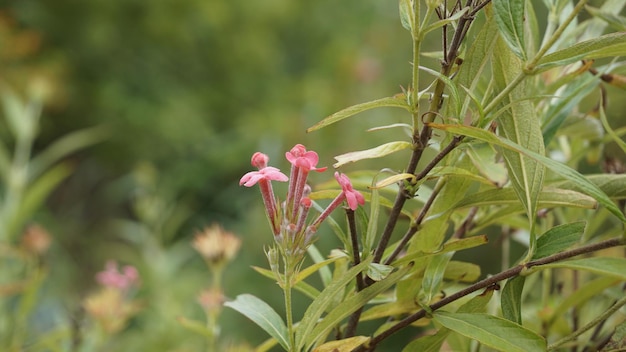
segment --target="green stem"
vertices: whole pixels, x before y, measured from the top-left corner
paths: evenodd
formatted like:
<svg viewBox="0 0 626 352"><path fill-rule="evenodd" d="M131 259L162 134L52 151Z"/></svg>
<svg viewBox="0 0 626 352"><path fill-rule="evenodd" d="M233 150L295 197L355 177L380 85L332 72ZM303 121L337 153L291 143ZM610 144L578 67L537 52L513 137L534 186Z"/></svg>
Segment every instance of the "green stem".
<svg viewBox="0 0 626 352"><path fill-rule="evenodd" d="M586 332L607 319L616 312L623 306L626 305L626 297L619 300L612 306L602 314L582 327L571 334L552 344L548 345L547 351L552 351L568 342L575 340L579 336Z"/></svg>
<svg viewBox="0 0 626 352"><path fill-rule="evenodd" d="M289 351L294 352L296 347L295 344L295 336L293 326L292 298L292 286L294 271L294 267L292 261L292 259L285 255L284 257L285 271L283 286L284 296L285 302L285 306L287 325L287 330L289 346Z"/></svg>

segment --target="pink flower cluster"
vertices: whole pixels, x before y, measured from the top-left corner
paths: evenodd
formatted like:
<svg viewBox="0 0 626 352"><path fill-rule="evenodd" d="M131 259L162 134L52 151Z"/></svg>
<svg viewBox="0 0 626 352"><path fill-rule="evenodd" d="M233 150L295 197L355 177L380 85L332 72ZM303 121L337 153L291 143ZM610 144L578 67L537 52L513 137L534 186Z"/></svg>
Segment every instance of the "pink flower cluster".
<svg viewBox="0 0 626 352"><path fill-rule="evenodd" d="M303 145L298 144L285 154L286 158L291 164L291 170L289 178L277 168L268 166L269 158L265 154L258 152L253 155L251 161L252 166L258 167L258 171L247 172L240 180L240 185L251 187L258 183L260 188L266 211L273 232L277 240L289 239L296 247L303 248L310 243L312 235L316 232L318 227L330 214L334 210L345 201L352 210L365 203L363 195L354 189L349 179L346 175L336 172L335 177L342 188L342 191L309 227L305 225L312 202L308 196L312 190L307 183L308 176L311 171L320 172L326 171L326 167L318 168L317 164L319 160L318 154L313 151L307 151ZM288 192L286 200L281 206L275 196L270 181L289 182Z"/></svg>
<svg viewBox="0 0 626 352"><path fill-rule="evenodd" d="M119 271L117 262L113 261L107 261L105 270L96 274L96 279L98 283L106 287L118 289L122 291L126 291L139 283L139 274L136 268L132 266L124 266L121 272Z"/></svg>

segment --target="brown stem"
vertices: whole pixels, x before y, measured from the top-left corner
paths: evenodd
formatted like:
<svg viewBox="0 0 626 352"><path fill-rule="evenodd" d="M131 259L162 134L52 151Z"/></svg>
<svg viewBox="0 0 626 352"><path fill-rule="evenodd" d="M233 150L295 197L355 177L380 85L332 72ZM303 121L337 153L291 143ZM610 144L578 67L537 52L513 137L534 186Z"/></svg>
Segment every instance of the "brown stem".
<svg viewBox="0 0 626 352"><path fill-rule="evenodd" d="M448 304L479 290L489 287L501 281L515 277L524 271L530 268L564 260L580 255L608 248L626 245L626 239L620 237L607 240L600 242L587 245L528 262L525 265L521 264L501 272L495 275L482 280L468 287L442 299L429 306L428 310L432 312L443 307ZM367 345L362 345L354 349L353 352L357 352L372 351L375 346L390 336L420 319L424 318L428 314L426 310L422 309L400 321L395 325L375 336L367 342Z"/></svg>
<svg viewBox="0 0 626 352"><path fill-rule="evenodd" d="M348 208L346 211L349 226L353 257L353 266L360 264L359 244L358 243L356 224L354 212L353 210ZM358 324L363 307L361 307L350 316L347 327L346 328L345 337L351 337L355 335L356 331L357 324ZM362 290L365 286L362 274L360 272L356 277L356 291L358 292Z"/></svg>

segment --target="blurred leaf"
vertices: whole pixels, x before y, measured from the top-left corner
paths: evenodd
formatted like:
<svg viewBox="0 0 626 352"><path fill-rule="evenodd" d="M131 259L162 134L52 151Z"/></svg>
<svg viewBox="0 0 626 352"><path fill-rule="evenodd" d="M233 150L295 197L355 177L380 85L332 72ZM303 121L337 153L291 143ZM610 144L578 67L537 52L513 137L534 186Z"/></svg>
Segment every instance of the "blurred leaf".
<svg viewBox="0 0 626 352"><path fill-rule="evenodd" d="M373 280L376 281L380 281L387 277L393 270L394 268L393 266L380 264L378 263L370 263L370 264L367 269L367 276Z"/></svg>
<svg viewBox="0 0 626 352"><path fill-rule="evenodd" d="M558 319L562 317L569 310L573 307L579 307L589 300L600 295L608 288L616 285L620 283L620 279L613 277L602 277L589 281L574 292L563 299L559 303L553 311L547 325L550 326Z"/></svg>
<svg viewBox="0 0 626 352"><path fill-rule="evenodd" d="M262 300L250 294L242 294L237 296L235 300L224 303L224 306L229 307L244 315L253 321L271 336L277 340L285 350L289 350L289 346L287 332L287 328L281 317L274 311L272 307Z"/></svg>
<svg viewBox="0 0 626 352"><path fill-rule="evenodd" d="M345 288L357 275L365 270L373 258L371 257L363 260L360 264L353 267L348 270L340 276L333 279L333 280L308 307L304 314L303 318L300 322L296 334L296 350L301 350L305 345L309 345L312 341L311 334L318 322L318 320L326 310L328 306L332 304L336 298ZM381 282L387 282L385 280Z"/></svg>
<svg viewBox="0 0 626 352"><path fill-rule="evenodd" d="M37 115L33 115L34 111L16 95L14 91L5 85L1 85L0 88L0 99L2 102L4 114L7 121L7 124L14 137L18 140L30 139L34 137L34 133L36 128L36 124L39 112L37 110Z"/></svg>
<svg viewBox="0 0 626 352"><path fill-rule="evenodd" d="M609 24L610 26L619 31L626 32L626 18L617 14L608 12L597 8L586 5L585 8L591 15L595 17L600 18Z"/></svg>
<svg viewBox="0 0 626 352"><path fill-rule="evenodd" d="M355 105L344 109L329 116L306 130L308 132L312 132L352 116L371 109L382 107L400 107L409 110L410 108L407 103L406 96L402 93L392 97L388 97Z"/></svg>
<svg viewBox="0 0 626 352"><path fill-rule="evenodd" d="M525 280L525 276L518 276L508 280L507 281L501 293L501 306L503 317L513 322L522 325L521 306L521 298Z"/></svg>
<svg viewBox="0 0 626 352"><path fill-rule="evenodd" d="M559 225L552 228L545 232L537 241L537 250L534 255L533 259L536 259L548 256L562 251L570 247L579 241L584 232L586 224L586 220L572 223Z"/></svg>
<svg viewBox="0 0 626 352"><path fill-rule="evenodd" d="M338 168L343 165L352 162L354 162L365 159L377 158L385 156L394 153L398 151L412 148L412 144L408 142L402 142L398 141L396 142L390 142L371 149L361 151L351 152L344 154L336 156L337 163L333 164L333 168Z"/></svg>
<svg viewBox="0 0 626 352"><path fill-rule="evenodd" d="M189 319L181 316L176 319L183 327L193 332L202 336L209 337L213 337L214 334L209 330L205 322L201 322L196 320Z"/></svg>
<svg viewBox="0 0 626 352"><path fill-rule="evenodd" d="M626 218L619 209L604 192L577 171L563 164L539 154L522 147L521 146L506 139L497 136L487 131L470 126L454 125L445 125L430 123L431 127L474 138L518 152L537 160L557 174L576 184L580 191L593 197L623 222L626 222Z"/></svg>
<svg viewBox="0 0 626 352"><path fill-rule="evenodd" d="M59 184L62 181L70 175L72 168L66 162L55 166L49 169L29 185L25 191L22 201L16 214L9 220L8 233L14 233L22 226L33 217L35 213L47 199L50 194Z"/></svg>
<svg viewBox="0 0 626 352"><path fill-rule="evenodd" d="M452 313L436 311L433 313L435 321L449 329L469 338L477 341L482 344L500 351L511 352L536 352L545 351L547 346L545 339L536 333L508 320L487 314L475 313Z"/></svg>
<svg viewBox="0 0 626 352"><path fill-rule="evenodd" d="M543 269L548 268L565 268L575 270L589 271L597 274L609 276L621 279L622 280L626 280L626 258L608 257L589 257L591 258L586 258L562 261L539 266L537 268Z"/></svg>
<svg viewBox="0 0 626 352"><path fill-rule="evenodd" d="M314 349L313 352L350 352L355 348L367 342L370 338L366 336L356 336L340 340L332 341L326 343Z"/></svg>
<svg viewBox="0 0 626 352"><path fill-rule="evenodd" d="M405 346L402 352L411 352L415 351L426 352L437 352L441 351L441 346L451 332L449 328L442 327L434 334L418 338ZM458 309L457 313L479 313L484 312L485 308L493 295L494 289L487 289L481 294L477 295L464 304Z"/></svg>
<svg viewBox="0 0 626 352"><path fill-rule="evenodd" d="M609 57L626 56L626 33L622 32L618 33L611 33L589 40L577 43L569 47L555 51L547 55L540 59L537 66L538 72L544 71L552 67L565 65L582 60L589 60Z"/></svg>
<svg viewBox="0 0 626 352"><path fill-rule="evenodd" d="M62 137L54 142L44 150L33 158L31 162L31 170L30 177L34 178L54 164L70 154L86 147L100 142L109 136L110 132L105 127L94 127L86 129L72 132Z"/></svg>
<svg viewBox="0 0 626 352"><path fill-rule="evenodd" d="M500 33L508 46L516 56L525 61L526 61L526 53L524 37L525 0L492 0L495 17Z"/></svg>
<svg viewBox="0 0 626 352"><path fill-rule="evenodd" d="M624 153L626 153L626 142L619 137L611 127L608 122L604 109L601 103L600 102L600 106L599 113L602 124L608 134L617 145L621 148Z"/></svg>
<svg viewBox="0 0 626 352"><path fill-rule="evenodd" d="M457 21L467 13L470 9L469 7L465 7L460 11L458 11L451 16L441 20L435 21L437 22L432 23L427 26L421 31L422 35L449 24L453 23Z"/></svg>
<svg viewBox="0 0 626 352"><path fill-rule="evenodd" d="M315 325L311 332L301 335L304 340L307 350L322 337L325 335L345 318L365 305L379 294L385 291L391 287L405 275L412 266L408 265L398 270L383 280L375 283L360 291L343 301L323 318L320 322ZM300 325L297 332L300 332ZM307 317L306 311L304 316Z"/></svg>
<svg viewBox="0 0 626 352"><path fill-rule="evenodd" d="M1 140L0 141L0 179L4 180L8 180L9 171L11 166L11 157L9 156L9 152L5 145L3 144Z"/></svg>

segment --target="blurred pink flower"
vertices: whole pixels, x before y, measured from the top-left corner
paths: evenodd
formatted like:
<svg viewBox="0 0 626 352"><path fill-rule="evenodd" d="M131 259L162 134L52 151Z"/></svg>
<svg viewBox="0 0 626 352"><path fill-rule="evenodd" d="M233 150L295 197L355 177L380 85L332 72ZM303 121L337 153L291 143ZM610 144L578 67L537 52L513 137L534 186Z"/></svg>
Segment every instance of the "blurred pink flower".
<svg viewBox="0 0 626 352"><path fill-rule="evenodd" d="M106 287L114 288L125 291L139 284L139 274L136 268L132 266L125 266L122 268L122 272L119 271L117 261L107 261L105 270L96 274L96 279L98 283Z"/></svg>

